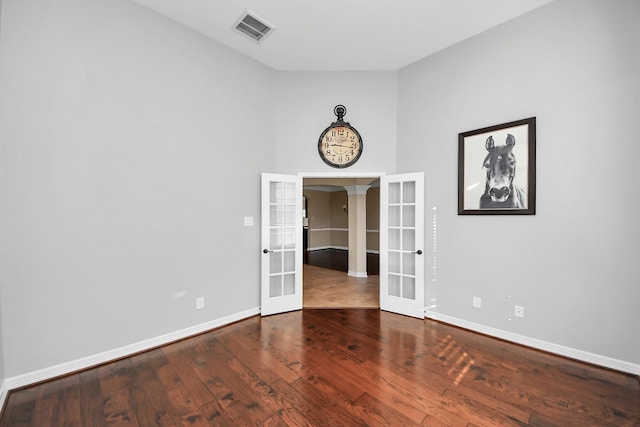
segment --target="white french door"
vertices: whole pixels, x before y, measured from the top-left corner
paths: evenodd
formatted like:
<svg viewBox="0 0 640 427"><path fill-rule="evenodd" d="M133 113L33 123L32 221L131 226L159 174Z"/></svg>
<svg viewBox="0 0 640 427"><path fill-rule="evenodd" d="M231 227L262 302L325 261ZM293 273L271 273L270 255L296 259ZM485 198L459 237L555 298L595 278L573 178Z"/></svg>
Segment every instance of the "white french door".
<svg viewBox="0 0 640 427"><path fill-rule="evenodd" d="M380 307L384 310L424 319L424 172L416 173L385 176L381 177L380 206Z"/></svg>
<svg viewBox="0 0 640 427"><path fill-rule="evenodd" d="M296 176L262 173L262 213L261 226L262 230L261 311L262 316L302 309L302 177Z"/></svg>

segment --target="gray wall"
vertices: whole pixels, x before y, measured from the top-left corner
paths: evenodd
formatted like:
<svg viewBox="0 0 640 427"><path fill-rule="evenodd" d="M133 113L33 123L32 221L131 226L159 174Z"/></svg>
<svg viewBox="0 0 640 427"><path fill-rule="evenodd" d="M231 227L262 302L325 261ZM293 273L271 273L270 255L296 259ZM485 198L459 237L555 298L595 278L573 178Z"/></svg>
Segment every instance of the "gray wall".
<svg viewBox="0 0 640 427"><path fill-rule="evenodd" d="M242 227L242 216L260 216L259 172L336 172L322 163L315 148L319 134L333 119L332 108L339 102L350 108L347 117L364 135L366 152L350 172L426 171L426 208L437 207L437 282L430 281L433 266L427 263L427 303L443 314L639 364L637 326L639 231L635 159L639 156L637 31L638 1L558 1L398 72L302 73L276 72L128 1L44 0L2 0L0 31L0 302L5 377L10 377L86 357L259 306L259 229ZM457 217L456 211L457 132L536 115L538 119L538 215L530 217ZM525 319L509 319L513 304L525 305ZM471 296L483 297L483 310L471 310ZM206 309L195 311L195 297L205 296Z"/></svg>
<svg viewBox="0 0 640 427"><path fill-rule="evenodd" d="M426 174L426 212L436 213L437 258L426 266L426 302L438 313L560 345L640 364L640 311L637 306L640 296L640 196L637 161L640 156L640 49L639 2L635 0L559 0L401 70L398 81L398 170L425 170ZM457 216L457 133L532 116L537 116L537 216ZM512 315L514 304L525 306L525 319L515 319ZM482 310L472 309L472 296L482 297ZM431 226L425 239L432 241Z"/></svg>
<svg viewBox="0 0 640 427"><path fill-rule="evenodd" d="M338 104L344 104L348 110L344 119L359 131L363 139L363 154L356 164L348 168L348 172L394 172L396 165L396 127L397 73L385 71L369 72L279 72L277 77L276 118L277 172L283 173L314 172L324 172L335 173L336 169L327 166L318 155L317 144L321 132L337 119L332 110Z"/></svg>
<svg viewBox="0 0 640 427"><path fill-rule="evenodd" d="M2 321L2 291L3 287L0 281L0 386L2 385L6 377L5 373L4 362L5 357L4 352L4 343ZM3 4L3 0L0 0L0 44L2 41L2 20ZM0 140L0 162L2 155L2 146ZM0 227L0 233L2 233L2 229ZM0 178L2 173L0 169Z"/></svg>
<svg viewBox="0 0 640 427"><path fill-rule="evenodd" d="M259 306L259 227L243 227L243 216L253 215L259 224L259 172L274 169L275 114L273 104L276 72L127 0L94 1L78 0L3 0L0 60L0 210L3 332L6 375L10 377L134 343ZM206 309L195 311L195 298L205 296Z"/></svg>
<svg viewBox="0 0 640 427"><path fill-rule="evenodd" d="M3 319L2 310L2 290L0 287L0 388L4 382L6 378L5 371L5 366L4 362L5 358L3 328L3 322L2 317ZM0 396L2 391L0 389Z"/></svg>

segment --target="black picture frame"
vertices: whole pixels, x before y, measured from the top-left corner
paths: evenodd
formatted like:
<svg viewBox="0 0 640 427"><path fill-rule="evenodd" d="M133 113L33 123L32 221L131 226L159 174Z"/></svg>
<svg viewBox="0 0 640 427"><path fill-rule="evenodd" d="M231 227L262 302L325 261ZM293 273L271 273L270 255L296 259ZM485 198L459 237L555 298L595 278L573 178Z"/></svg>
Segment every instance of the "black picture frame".
<svg viewBox="0 0 640 427"><path fill-rule="evenodd" d="M536 209L536 117L528 118L460 133L458 137L458 215L535 215Z"/></svg>

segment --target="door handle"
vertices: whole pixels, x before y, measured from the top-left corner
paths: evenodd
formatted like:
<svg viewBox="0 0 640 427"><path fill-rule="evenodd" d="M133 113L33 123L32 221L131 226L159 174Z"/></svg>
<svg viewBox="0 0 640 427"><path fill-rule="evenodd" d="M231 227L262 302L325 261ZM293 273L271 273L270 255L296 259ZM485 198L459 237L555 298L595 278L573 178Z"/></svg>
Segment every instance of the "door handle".
<svg viewBox="0 0 640 427"><path fill-rule="evenodd" d="M414 253L418 255L420 255L424 252L423 251L419 249L419 250L414 251L411 253Z"/></svg>
<svg viewBox="0 0 640 427"><path fill-rule="evenodd" d="M273 250L263 249L263 253L266 254L272 252L273 252Z"/></svg>

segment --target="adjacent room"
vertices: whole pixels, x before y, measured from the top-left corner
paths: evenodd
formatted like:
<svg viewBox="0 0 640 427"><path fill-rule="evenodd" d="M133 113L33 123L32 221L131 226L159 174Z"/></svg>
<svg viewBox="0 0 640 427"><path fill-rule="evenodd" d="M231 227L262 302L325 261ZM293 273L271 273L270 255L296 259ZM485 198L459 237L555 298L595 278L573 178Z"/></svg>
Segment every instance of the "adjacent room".
<svg viewBox="0 0 640 427"><path fill-rule="evenodd" d="M379 178L312 178L303 180L303 307L314 308L379 308L379 219L380 213ZM360 209L360 198L365 212L358 212L353 209ZM358 251L362 257L359 265L358 261Z"/></svg>
<svg viewBox="0 0 640 427"><path fill-rule="evenodd" d="M362 2L107 0L0 0L0 404L0 426L195 425L638 425L640 421L640 261L640 192L634 159L640 155L640 3L636 0L425 0Z"/></svg>

